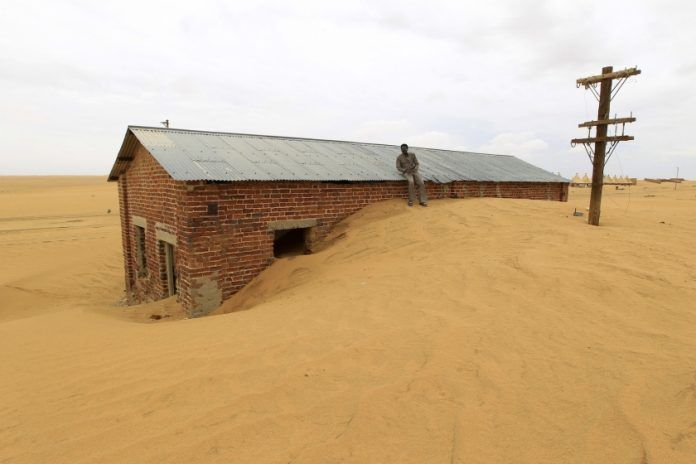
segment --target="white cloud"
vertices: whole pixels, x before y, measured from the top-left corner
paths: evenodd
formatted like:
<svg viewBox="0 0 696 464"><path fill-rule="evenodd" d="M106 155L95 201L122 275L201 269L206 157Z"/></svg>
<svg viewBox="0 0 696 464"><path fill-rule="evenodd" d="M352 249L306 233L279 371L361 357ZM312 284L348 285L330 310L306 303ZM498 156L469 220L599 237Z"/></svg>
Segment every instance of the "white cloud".
<svg viewBox="0 0 696 464"><path fill-rule="evenodd" d="M696 95L689 91L696 64L682 53L684 44L696 43L696 4L685 1L644 2L587 0L581 9L566 1L481 2L477 3L434 0L421 4L394 0L341 2L312 1L200 2L169 1L3 0L0 13L0 173L107 173L129 123L156 125L167 117L177 127L369 141L503 152L523 157L542 167L570 175L587 170L588 162L581 148L569 149L569 139L583 135L576 123L596 117L596 102L573 84L578 77L596 73L604 64L620 67L638 64L645 72L625 87L613 103L612 113L625 114L633 110L639 121L629 129L637 141L621 145L616 153L625 172L634 176L671 176L677 164L686 177L696 177L696 147L689 141L695 117ZM622 20L607 27L599 15L620 12Z"/></svg>
<svg viewBox="0 0 696 464"><path fill-rule="evenodd" d="M415 128L413 124L404 118L399 120L377 120L367 121L359 125L352 133L355 134L350 138L356 141L380 143L388 143L395 144L394 140L400 140L404 141L414 132Z"/></svg>
<svg viewBox="0 0 696 464"><path fill-rule="evenodd" d="M412 147L420 147L435 148L457 150L468 150L467 146L463 137L460 135L434 130L422 130L407 120L394 120L392 121L369 121L363 124L354 132L355 136L349 137L353 140L399 145L402 143L406 143Z"/></svg>
<svg viewBox="0 0 696 464"><path fill-rule="evenodd" d="M487 153L513 155L523 158L529 158L533 156L547 151L549 145L543 140L531 132L509 132L496 135L493 139L480 147L479 151Z"/></svg>
<svg viewBox="0 0 696 464"><path fill-rule="evenodd" d="M454 150L462 150L466 151L470 150L467 145L463 137L459 135L433 130L418 134L413 135L408 138L410 145L432 148L436 148Z"/></svg>

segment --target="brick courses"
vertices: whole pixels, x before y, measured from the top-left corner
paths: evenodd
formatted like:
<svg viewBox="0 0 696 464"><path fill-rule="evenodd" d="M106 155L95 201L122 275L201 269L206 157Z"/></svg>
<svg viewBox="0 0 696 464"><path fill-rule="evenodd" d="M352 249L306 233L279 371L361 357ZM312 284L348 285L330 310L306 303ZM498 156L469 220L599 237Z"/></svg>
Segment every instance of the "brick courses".
<svg viewBox="0 0 696 464"><path fill-rule="evenodd" d="M270 222L312 219L318 221L307 238L309 246L322 239L337 222L369 204L388 199L407 197L406 182L316 182L294 181L258 182L254 181L236 182L174 181L143 147L139 146L127 170L118 179L126 285L129 302L139 302L168 296L164 250L159 241L163 235L174 237L179 300L191 316L203 315L239 290L272 262L274 233L269 227ZM429 198L496 197L567 201L568 183L498 182L456 182L441 184L426 182ZM145 219L147 274L139 276L137 271L133 216Z"/></svg>

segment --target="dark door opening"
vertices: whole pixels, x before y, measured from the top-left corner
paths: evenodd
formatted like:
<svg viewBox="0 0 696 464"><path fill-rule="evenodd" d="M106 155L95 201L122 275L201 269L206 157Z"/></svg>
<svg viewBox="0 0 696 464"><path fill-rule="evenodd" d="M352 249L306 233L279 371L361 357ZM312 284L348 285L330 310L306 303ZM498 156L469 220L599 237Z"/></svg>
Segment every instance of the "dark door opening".
<svg viewBox="0 0 696 464"><path fill-rule="evenodd" d="M165 254L165 263L167 282L168 295L171 296L177 294L177 281L175 259L175 249L173 245L167 242L163 242Z"/></svg>
<svg viewBox="0 0 696 464"><path fill-rule="evenodd" d="M305 239L305 233L310 229L302 228L296 229L276 230L274 234L274 243L273 245L275 257L286 257L307 254L307 249Z"/></svg>

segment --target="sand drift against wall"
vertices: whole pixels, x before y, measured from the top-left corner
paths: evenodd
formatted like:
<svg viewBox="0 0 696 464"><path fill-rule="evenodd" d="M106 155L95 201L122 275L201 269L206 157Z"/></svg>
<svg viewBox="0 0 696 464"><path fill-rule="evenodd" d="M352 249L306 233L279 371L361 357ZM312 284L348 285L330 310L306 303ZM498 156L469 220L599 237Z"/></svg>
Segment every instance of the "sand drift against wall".
<svg viewBox="0 0 696 464"><path fill-rule="evenodd" d="M354 462L586 463L691 463L696 452L696 277L693 238L696 234L696 184L687 182L674 191L660 185L636 186L630 191L606 191L602 228L592 228L570 212L587 206L587 192L572 191L569 203L492 199L440 200L427 209L407 209L401 200L369 206L340 225L317 254L280 259L219 310L230 314L167 323L139 324L107 316L123 293L117 216L80 217L101 232L68 240L67 229L40 232L43 241L65 238L64 248L46 248L43 252L66 261L60 270L36 259L22 235L10 230L20 214L0 209L0 241L11 257L0 266L0 289L17 288L46 292L48 300L36 300L36 313L26 306L19 318L0 323L0 462L26 463L217 462L299 463ZM23 304L22 294L12 294L11 306ZM28 201L27 194L14 193L13 202ZM86 237L106 250L96 254Z"/></svg>

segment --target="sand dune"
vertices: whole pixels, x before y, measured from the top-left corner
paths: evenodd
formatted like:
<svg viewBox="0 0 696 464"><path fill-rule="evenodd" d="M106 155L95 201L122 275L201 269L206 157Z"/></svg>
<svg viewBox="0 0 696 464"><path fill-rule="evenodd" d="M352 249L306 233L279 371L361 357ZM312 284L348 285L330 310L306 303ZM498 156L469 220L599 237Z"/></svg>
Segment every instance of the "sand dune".
<svg viewBox="0 0 696 464"><path fill-rule="evenodd" d="M441 200L422 210L393 201L370 206L341 224L317 254L281 259L222 307L217 316L181 321L172 300L130 308L120 306L123 282L115 187L98 179L30 180L0 178L0 353L0 462L17 463L204 463L447 462L490 463L693 463L696 455L696 183L642 185L623 190L606 190L601 228L590 227L570 212L587 206L589 191L572 188L570 203L489 199ZM171 314L166 323L151 321L149 314Z"/></svg>

